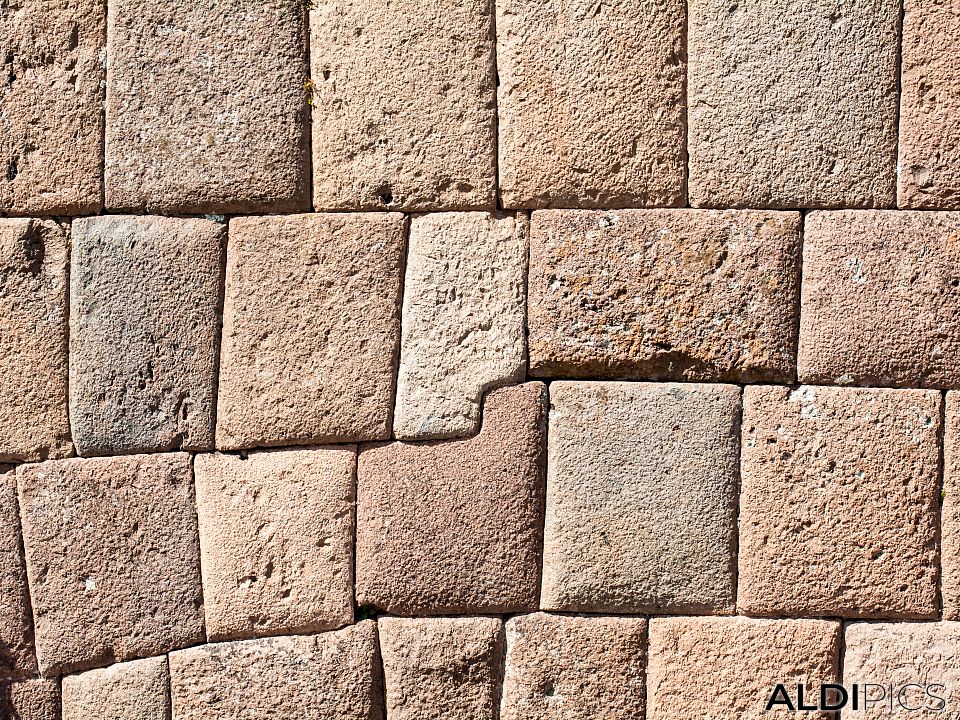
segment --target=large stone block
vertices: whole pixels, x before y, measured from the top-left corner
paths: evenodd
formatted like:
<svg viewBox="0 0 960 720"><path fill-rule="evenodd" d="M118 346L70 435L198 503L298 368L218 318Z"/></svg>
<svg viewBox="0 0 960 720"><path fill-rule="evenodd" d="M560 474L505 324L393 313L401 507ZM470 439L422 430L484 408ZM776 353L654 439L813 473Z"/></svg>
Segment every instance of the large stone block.
<svg viewBox="0 0 960 720"><path fill-rule="evenodd" d="M482 431L469 440L421 443L391 443L362 449L358 462L356 603L374 606L392 614L417 615L503 613L531 610L537 608L541 563L546 426L545 387L538 382L491 391L484 400Z"/></svg>
<svg viewBox="0 0 960 720"><path fill-rule="evenodd" d="M406 221L401 214L364 214L328 214L238 218L231 221L226 274L226 292L218 406L217 446L222 449L389 439L400 333L400 313Z"/></svg>
<svg viewBox="0 0 960 720"><path fill-rule="evenodd" d="M74 441L81 456L212 448L222 255L226 232L223 224L207 220L141 216L107 216L74 221L70 289L70 411Z"/></svg>
<svg viewBox="0 0 960 720"><path fill-rule="evenodd" d="M551 611L716 613L733 611L735 591L740 388L729 385L714 385L593 382L556 382L551 385L547 491L541 607Z"/></svg>
<svg viewBox="0 0 960 720"><path fill-rule="evenodd" d="M34 649L30 599L23 553L15 472L2 472L5 468L0 468L0 680L37 673L37 664Z"/></svg>
<svg viewBox="0 0 960 720"><path fill-rule="evenodd" d="M109 667L66 677L62 681L62 720L170 720L169 676L167 658L162 656L114 664Z"/></svg>
<svg viewBox="0 0 960 720"><path fill-rule="evenodd" d="M182 453L95 459L74 459L20 466L17 470L27 569L31 593L40 671L45 674L64 673L160 653L197 642L203 638L203 616L198 539L189 454Z"/></svg>

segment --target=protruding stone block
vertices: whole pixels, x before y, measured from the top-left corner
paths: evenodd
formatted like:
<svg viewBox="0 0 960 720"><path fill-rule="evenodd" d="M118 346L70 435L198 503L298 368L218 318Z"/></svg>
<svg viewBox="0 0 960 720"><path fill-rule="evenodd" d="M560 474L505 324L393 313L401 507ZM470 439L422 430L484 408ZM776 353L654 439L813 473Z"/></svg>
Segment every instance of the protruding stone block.
<svg viewBox="0 0 960 720"><path fill-rule="evenodd" d="M90 720L94 718L106 720L170 720L169 676L167 658L162 656L115 664L105 669L93 670L77 675L65 677L62 682L62 720Z"/></svg>

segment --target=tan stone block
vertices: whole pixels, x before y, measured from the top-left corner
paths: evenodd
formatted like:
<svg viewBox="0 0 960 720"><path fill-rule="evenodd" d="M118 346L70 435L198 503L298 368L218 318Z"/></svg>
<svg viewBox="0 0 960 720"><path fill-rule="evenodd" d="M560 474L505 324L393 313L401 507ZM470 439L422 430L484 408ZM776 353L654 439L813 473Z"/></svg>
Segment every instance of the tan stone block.
<svg viewBox="0 0 960 720"><path fill-rule="evenodd" d="M686 79L685 6L682 0L634 0L602 6L583 0L512 0L497 3L497 47L500 193L507 208L681 206L685 204L686 170L685 83Z"/></svg>
<svg viewBox="0 0 960 720"><path fill-rule="evenodd" d="M662 383L556 382L551 385L547 491L541 609L566 611L711 614L733 611L735 591L740 390L737 386Z"/></svg>
<svg viewBox="0 0 960 720"><path fill-rule="evenodd" d="M201 646L171 653L169 659L171 676L172 720L246 720L253 717L269 717L275 720L382 720L384 716L376 622L364 621L339 631L310 636L289 636Z"/></svg>
<svg viewBox="0 0 960 720"><path fill-rule="evenodd" d="M194 465L207 636L211 640L334 629L353 622L353 546L356 451L352 448L320 448L308 450L255 452L245 456L214 454L196 456Z"/></svg>
<svg viewBox="0 0 960 720"><path fill-rule="evenodd" d="M592 720L603 717L607 720L635 720L644 716L647 620L640 618L583 617L536 613L514 617L506 622L507 655L500 716L501 720Z"/></svg>
<svg viewBox="0 0 960 720"><path fill-rule="evenodd" d="M955 713L960 696L957 690L960 685L960 623L952 622L931 623L851 623L846 626L844 636L843 684L850 692L855 682L859 687L859 710L861 717L908 718L942 717L936 709L952 711L947 715ZM862 687L866 683L894 686L893 690ZM940 700L926 693L927 685L933 695L939 696ZM912 687L903 688L909 684L918 684Z"/></svg>
<svg viewBox="0 0 960 720"><path fill-rule="evenodd" d="M946 393L945 413L943 470L944 476L941 494L941 586L943 617L947 620L960 620L960 393L955 391Z"/></svg>
<svg viewBox="0 0 960 720"><path fill-rule="evenodd" d="M40 672L47 674L70 672L164 652L202 640L203 616L196 518L189 455L182 453L93 459L74 459L20 466L17 471L27 570L31 592Z"/></svg>
<svg viewBox="0 0 960 720"><path fill-rule="evenodd" d="M0 473L0 679L37 673L37 665L33 642L33 630L29 592L23 555L15 472Z"/></svg>
<svg viewBox="0 0 960 720"><path fill-rule="evenodd" d="M805 221L803 275L798 360L798 380L808 383L960 388L960 382L960 289L960 212L860 211L810 212Z"/></svg>
<svg viewBox="0 0 960 720"><path fill-rule="evenodd" d="M378 622L379 635L385 681L386 714L392 720L419 720L423 718L455 718L459 720L493 720L498 717L497 708L500 692L504 653L503 624L499 618L399 618L383 617Z"/></svg>
<svg viewBox="0 0 960 720"><path fill-rule="evenodd" d="M770 717L796 717L781 707L764 712L774 686L784 682L796 702L796 685L804 684L808 700L818 693L820 683L836 682L839 670L840 623L821 620L765 620L740 617L703 617L699 618L655 618L650 621L647 675L647 720L693 720L703 718L714 720L763 720ZM808 713L802 717L826 720L833 713Z"/></svg>
<svg viewBox="0 0 960 720"><path fill-rule="evenodd" d="M267 445L309 445L389 438L400 335L400 312L406 220L399 214L326 214L239 218L231 220L218 403L217 448L236 449Z"/></svg>
<svg viewBox="0 0 960 720"><path fill-rule="evenodd" d="M313 132L313 204L317 210L437 210L494 209L496 196L496 87L492 1L479 0L427 5L410 0L399 0L378 6L375 12L363 0L316 0L310 13Z"/></svg>
<svg viewBox="0 0 960 720"><path fill-rule="evenodd" d="M170 720L169 676L167 658L162 656L114 664L109 667L63 678L62 685L62 720Z"/></svg>
<svg viewBox="0 0 960 720"><path fill-rule="evenodd" d="M30 219L0 219L0 374L0 461L18 461L65 457L72 453L67 407L67 302L67 255L68 239L65 230L55 222Z"/></svg>
<svg viewBox="0 0 960 720"><path fill-rule="evenodd" d="M80 455L106 455L186 449L206 449L213 446L215 386L222 257L226 226L209 220L140 216L107 216L74 221L70 289L70 411L74 441Z"/></svg>
<svg viewBox="0 0 960 720"><path fill-rule="evenodd" d="M412 218L403 295L402 337L393 435L399 439L436 439L470 435L479 431L482 396L492 388L524 381L526 352L525 309L526 304L527 226L525 217L478 213L438 213Z"/></svg>
<svg viewBox="0 0 960 720"><path fill-rule="evenodd" d="M945 209L960 209L960 55L957 51L957 39L960 35L960 6L950 0L904 0L902 54L902 71L900 103L898 195L899 207Z"/></svg>
<svg viewBox="0 0 960 720"><path fill-rule="evenodd" d="M72 215L94 213L101 208L103 151L103 84L105 73L106 3L102 0L23 0L4 4L0 20L0 56L5 60L0 86L3 108L0 124L0 212L15 215Z"/></svg>
<svg viewBox="0 0 960 720"><path fill-rule="evenodd" d="M309 208L309 167L308 163L306 23L303 0L278 0L250 3L243 0L212 0L203 4L181 0L109 0L105 188L105 206L113 210L145 210L180 214L301 211Z"/></svg>
<svg viewBox="0 0 960 720"><path fill-rule="evenodd" d="M11 720L60 720L60 681L45 679L31 679L7 684L0 682L0 717Z"/></svg>
<svg viewBox="0 0 960 720"><path fill-rule="evenodd" d="M738 608L747 614L825 616L863 618L929 619L937 617L937 552L940 395L933 391L815 387L753 387L744 390L741 474Z"/></svg>
<svg viewBox="0 0 960 720"><path fill-rule="evenodd" d="M688 5L689 199L693 207L891 207L895 202L900 4L897 0L841 0L829 3L812 3L799 0L692 0Z"/></svg>
<svg viewBox="0 0 960 720"><path fill-rule="evenodd" d="M800 268L800 214L749 211L637 210L602 212L557 210L533 212L531 220L531 256L528 305L530 367L532 375L569 377L790 382L794 373Z"/></svg>
<svg viewBox="0 0 960 720"><path fill-rule="evenodd" d="M467 440L420 443L391 443L362 449L358 462L357 542L356 551L356 597L358 605L371 605L393 614L416 615L504 613L536 609L539 592L542 537L546 428L545 387L537 382L492 391L485 399L480 434Z"/></svg>

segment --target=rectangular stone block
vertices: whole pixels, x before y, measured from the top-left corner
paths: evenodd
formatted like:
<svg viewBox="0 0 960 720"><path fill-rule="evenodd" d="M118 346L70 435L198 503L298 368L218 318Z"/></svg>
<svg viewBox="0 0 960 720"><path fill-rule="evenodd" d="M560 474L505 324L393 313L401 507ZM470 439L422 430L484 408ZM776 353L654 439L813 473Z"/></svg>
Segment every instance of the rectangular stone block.
<svg viewBox="0 0 960 720"><path fill-rule="evenodd" d="M311 90L313 151L313 205L316 210L393 210L416 211L494 209L496 201L496 92L493 3L483 0L428 5L410 0L399 0L373 8L362 0L317 0L310 6Z"/></svg>
<svg viewBox="0 0 960 720"><path fill-rule="evenodd" d="M275 0L253 3L242 0L213 0L199 4L177 0L109 0L105 165L105 205L112 210L194 214L304 211L309 207L308 107L304 87L307 78L306 21L303 0Z"/></svg>
<svg viewBox="0 0 960 720"><path fill-rule="evenodd" d="M952 622L931 623L851 623L846 626L844 636L843 685L852 693L852 684L858 684L860 717L887 718L948 717L956 712L960 697L960 623ZM863 687L869 683L874 687Z"/></svg>
<svg viewBox="0 0 960 720"><path fill-rule="evenodd" d="M938 0L904 0L901 92L900 97L898 203L900 208L960 209L960 55L957 51L957 39L960 35L960 7L954 2Z"/></svg>
<svg viewBox="0 0 960 720"><path fill-rule="evenodd" d="M44 679L31 679L12 683L0 682L0 717L11 720L61 720L60 705L60 684L58 680Z"/></svg>
<svg viewBox="0 0 960 720"><path fill-rule="evenodd" d="M686 613L722 613L734 610L735 583L740 389L730 385L663 384L608 382L554 382L549 390L551 403L541 609L577 612Z"/></svg>
<svg viewBox="0 0 960 720"><path fill-rule="evenodd" d="M207 636L212 640L335 629L353 622L353 546L356 449L331 447L306 450L256 452L247 455L196 455L194 463Z"/></svg>
<svg viewBox="0 0 960 720"><path fill-rule="evenodd" d="M15 472L3 472L6 468L0 467L0 681L6 678L24 676L37 673L37 665L34 647L30 599L23 553Z"/></svg>
<svg viewBox="0 0 960 720"><path fill-rule="evenodd" d="M392 443L362 448L358 461L358 488L355 591L357 604L376 607L396 615L511 613L536 609L540 583L546 431L545 387L537 382L492 391L484 398L483 423L479 435L466 440L422 443Z"/></svg>
<svg viewBox="0 0 960 720"><path fill-rule="evenodd" d="M943 487L941 491L941 585L943 619L960 621L960 393L953 391L946 394L943 441Z"/></svg>
<svg viewBox="0 0 960 720"><path fill-rule="evenodd" d="M114 664L107 668L95 670L63 678L62 685L62 720L170 720L169 674L167 659L162 656Z"/></svg>
<svg viewBox="0 0 960 720"><path fill-rule="evenodd" d="M891 619L931 619L937 617L939 454L941 396L933 391L818 387L802 386L798 388L756 386L744 388L741 466L738 609L752 615L791 615Z"/></svg>
<svg viewBox="0 0 960 720"><path fill-rule="evenodd" d="M67 407L68 349L67 249L69 241L66 229L53 221L30 219L0 219L0 317L3 323L0 333L0 461L31 461L72 455Z"/></svg>
<svg viewBox="0 0 960 720"><path fill-rule="evenodd" d="M500 720L634 720L644 717L647 643L647 621L642 618L618 618L590 616L569 616L535 613L513 617L506 622L506 638L507 650Z"/></svg>
<svg viewBox="0 0 960 720"><path fill-rule="evenodd" d="M527 222L525 216L478 213L436 213L412 218L403 295L402 337L393 435L399 439L440 439L474 434L479 430L482 394L495 387L522 382L525 374L526 344L525 320L527 253Z"/></svg>
<svg viewBox="0 0 960 720"><path fill-rule="evenodd" d="M839 672L840 623L823 620L767 620L742 617L704 617L700 618L655 618L650 621L647 678L647 720L672 720L700 718L719 720L764 720L771 717L798 717L779 706L766 713L765 708L776 683L784 683L796 703L797 685L804 685L807 700L818 695L820 684L837 682ZM833 718L833 713L803 712L801 717L822 720Z"/></svg>
<svg viewBox="0 0 960 720"><path fill-rule="evenodd" d="M325 214L238 218L231 220L218 400L217 448L224 449L389 439L400 334L400 316L406 221L400 213L372 214Z"/></svg>
<svg viewBox="0 0 960 720"><path fill-rule="evenodd" d="M497 45L500 195L505 208L683 206L686 199L686 134L685 105L686 63L685 5L682 0L631 0L602 6L585 0L512 0L497 3Z"/></svg>
<svg viewBox="0 0 960 720"><path fill-rule="evenodd" d="M497 618L401 618L383 617L378 622L380 648L382 653L387 717L393 720L420 720L424 718L455 718L459 720L497 720L504 655L503 622Z"/></svg>
<svg viewBox="0 0 960 720"><path fill-rule="evenodd" d="M801 0L691 0L688 5L689 200L693 207L892 207L895 195L900 11L899 0L841 0L829 3L812 3Z"/></svg>
<svg viewBox="0 0 960 720"><path fill-rule="evenodd" d="M376 625L373 621L364 621L339 631L309 636L291 636L206 645L170 653L172 720L246 720L263 717L278 720L383 720L383 695Z"/></svg>
<svg viewBox="0 0 960 720"><path fill-rule="evenodd" d="M531 375L553 377L628 378L632 379L790 382L794 374L800 269L800 214L749 211L633 210L606 212L549 210L532 212L528 320Z"/></svg>
<svg viewBox="0 0 960 720"><path fill-rule="evenodd" d="M106 7L104 0L22 0L4 4L0 20L0 56L4 61L0 90L4 102L0 127L0 213L15 215L73 215L95 213L101 208L103 153L103 83L105 75Z"/></svg>
<svg viewBox="0 0 960 720"><path fill-rule="evenodd" d="M797 374L801 382L817 384L845 384L935 388L960 388L960 270L960 212L859 211L811 212L805 221L803 274Z"/></svg>
<svg viewBox="0 0 960 720"><path fill-rule="evenodd" d="M203 617L197 525L189 456L185 452L97 459L73 459L21 466L17 469L24 544L35 626L37 653L41 674L61 674L165 652L203 640Z"/></svg>

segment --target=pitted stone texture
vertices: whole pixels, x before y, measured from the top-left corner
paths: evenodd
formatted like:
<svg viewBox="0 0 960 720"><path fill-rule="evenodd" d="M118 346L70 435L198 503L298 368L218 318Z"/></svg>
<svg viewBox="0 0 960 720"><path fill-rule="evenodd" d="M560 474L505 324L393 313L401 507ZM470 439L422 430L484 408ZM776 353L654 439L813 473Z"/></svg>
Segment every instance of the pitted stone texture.
<svg viewBox="0 0 960 720"><path fill-rule="evenodd" d="M547 492L541 608L549 610L608 612L715 614L734 610L740 392L737 386L603 382L556 382L551 385Z"/></svg>
<svg viewBox="0 0 960 720"><path fill-rule="evenodd" d="M171 676L172 720L245 720L256 717L267 717L278 720L383 720L382 691L376 624L371 620L338 631L310 636L289 636L201 646L171 653L169 659Z"/></svg>
<svg viewBox="0 0 960 720"><path fill-rule="evenodd" d="M308 450L254 452L247 457L217 454L196 456L194 464L207 635L211 640L334 629L353 622L353 593L352 589L355 449L321 448Z"/></svg>
<svg viewBox="0 0 960 720"><path fill-rule="evenodd" d="M37 666L33 643L33 631L30 600L23 554L15 472L0 473L0 679L37 673Z"/></svg>
<svg viewBox="0 0 960 720"><path fill-rule="evenodd" d="M189 214L305 211L309 206L308 106L304 87L307 77L306 24L303 0L275 0L251 3L244 0L211 0L201 3L182 0L109 0L105 205L111 209Z"/></svg>
<svg viewBox="0 0 960 720"><path fill-rule="evenodd" d="M890 711L888 688L883 699L876 688L866 689L867 697L876 703L869 707L860 699L861 717L908 718L944 717L933 711L937 706L955 713L960 694L960 623L952 622L932 623L851 623L846 626L844 636L843 684L848 688L853 684L873 683L894 685L899 698L894 700L894 712ZM926 694L923 685L940 684L939 690L931 689L946 700L945 706ZM899 689L909 683L921 683L920 687ZM913 708L925 708L926 712L906 710L904 705Z"/></svg>
<svg viewBox="0 0 960 720"><path fill-rule="evenodd" d="M302 215L232 219L230 226L218 408L217 447L224 450L261 446L296 445L389 439L400 332L400 312L406 220L398 213Z"/></svg>
<svg viewBox="0 0 960 720"><path fill-rule="evenodd" d="M685 6L682 0L631 0L600 7L590 0L512 0L497 3L497 46L500 191L504 208L684 206L686 184L685 83L686 79Z"/></svg>
<svg viewBox="0 0 960 720"><path fill-rule="evenodd" d="M689 197L693 207L889 207L894 204L896 163L900 3L896 0L840 0L828 3L810 3L799 0L691 0L688 7Z"/></svg>
<svg viewBox="0 0 960 720"><path fill-rule="evenodd" d="M527 259L526 217L477 213L443 213L414 217L411 223L403 297L401 350L393 435L400 439L440 439L474 434L479 430L482 396L491 388L523 381L525 370L525 294Z"/></svg>
<svg viewBox="0 0 960 720"><path fill-rule="evenodd" d="M392 720L419 720L423 718L455 718L459 720L494 720L497 716L497 705L500 694L504 650L502 621L496 618L397 618L383 617L378 622L385 683L386 714Z"/></svg>
<svg viewBox="0 0 960 720"><path fill-rule="evenodd" d="M941 521L941 586L943 619L960 621L960 392L948 392L946 396L944 438L944 479L942 492Z"/></svg>
<svg viewBox="0 0 960 720"><path fill-rule="evenodd" d="M103 96L106 11L105 0L19 0L4 4L0 19L0 55L4 62L0 87L4 107L0 116L0 213L19 215L76 215L96 212L101 206L103 149Z"/></svg>
<svg viewBox="0 0 960 720"><path fill-rule="evenodd" d="M793 378L800 274L800 214L750 211L638 210L607 212L549 210L531 214L531 261L529 285L529 343L531 374L539 376L789 382Z"/></svg>
<svg viewBox="0 0 960 720"><path fill-rule="evenodd" d="M957 39L960 35L960 5L949 0L906 0L904 4L902 59L902 88L900 104L898 198L900 207L945 209L960 209L960 55L957 51Z"/></svg>
<svg viewBox="0 0 960 720"><path fill-rule="evenodd" d="M798 362L798 380L808 383L960 388L960 291L960 212L862 211L811 212L805 220L803 277Z"/></svg>
<svg viewBox="0 0 960 720"><path fill-rule="evenodd" d="M455 2L398 0L378 6L375 12L362 0L316 0L310 13L313 127L313 204L317 210L439 210L494 209L496 194L496 87L492 1L466 0Z"/></svg>
<svg viewBox="0 0 960 720"><path fill-rule="evenodd" d="M209 220L135 216L107 216L74 221L70 290L70 411L74 441L81 456L212 448L222 251L227 227Z"/></svg>
<svg viewBox="0 0 960 720"><path fill-rule="evenodd" d="M821 683L835 682L838 678L840 623L821 620L764 620L741 617L655 618L650 621L647 675L647 720L670 720L708 718L715 720L763 720L769 717L796 717L783 709L763 711L776 683L786 683L795 699L797 685L803 683L809 699L817 694ZM833 718L833 713L804 713L804 718Z"/></svg>
<svg viewBox="0 0 960 720"><path fill-rule="evenodd" d="M154 657L116 664L104 669L91 671L62 678L62 720L170 720L169 675L166 657Z"/></svg>
<svg viewBox="0 0 960 720"><path fill-rule="evenodd" d="M933 391L812 387L796 388L756 386L744 390L739 527L739 575L738 608L748 614L914 619L937 617L937 552L940 395Z"/></svg>
<svg viewBox="0 0 960 720"><path fill-rule="evenodd" d="M58 681L47 679L33 679L8 684L0 681L0 717L11 720L60 720L60 685Z"/></svg>
<svg viewBox="0 0 960 720"><path fill-rule="evenodd" d="M65 230L54 222L29 219L0 219L0 316L3 320L0 341L0 461L22 461L64 457L72 453L67 408L67 384L68 374L67 255L68 239Z"/></svg>
<svg viewBox="0 0 960 720"><path fill-rule="evenodd" d="M467 440L423 443L392 443L362 449L358 462L356 603L381 608L392 614L419 615L522 612L537 608L540 581L546 429L545 387L537 382L492 391L484 400L483 423L479 435Z"/></svg>
<svg viewBox="0 0 960 720"><path fill-rule="evenodd" d="M182 453L93 459L75 459L20 466L17 470L27 569L32 597L38 660L42 674L64 673L160 653L200 641L203 636L203 616L196 518L189 455Z"/></svg>
<svg viewBox="0 0 960 720"><path fill-rule="evenodd" d="M512 618L506 622L507 655L500 716L501 720L594 720L601 717L607 720L635 720L644 716L647 620L640 618L581 617L536 613Z"/></svg>

